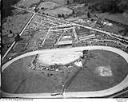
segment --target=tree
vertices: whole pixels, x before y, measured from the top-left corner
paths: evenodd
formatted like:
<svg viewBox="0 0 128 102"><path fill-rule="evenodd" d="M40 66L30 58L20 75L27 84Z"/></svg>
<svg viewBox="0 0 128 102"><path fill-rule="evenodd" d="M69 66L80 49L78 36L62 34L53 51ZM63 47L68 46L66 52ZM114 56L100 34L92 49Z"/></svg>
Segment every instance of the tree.
<svg viewBox="0 0 128 102"><path fill-rule="evenodd" d="M58 16L58 18L61 18L62 17L59 13Z"/></svg>
<svg viewBox="0 0 128 102"><path fill-rule="evenodd" d="M15 38L15 42L17 42L23 40L23 38L21 38L21 37L18 33L17 36Z"/></svg>
<svg viewBox="0 0 128 102"><path fill-rule="evenodd" d="M90 12L87 12L87 17L90 18L91 18Z"/></svg>
<svg viewBox="0 0 128 102"><path fill-rule="evenodd" d="M86 3L88 1L86 0L73 0L73 2L80 3Z"/></svg>
<svg viewBox="0 0 128 102"><path fill-rule="evenodd" d="M67 0L67 5L70 4L69 0Z"/></svg>
<svg viewBox="0 0 128 102"><path fill-rule="evenodd" d="M61 15L64 19L65 15L64 14Z"/></svg>
<svg viewBox="0 0 128 102"><path fill-rule="evenodd" d="M75 11L73 10L72 14L75 14Z"/></svg>

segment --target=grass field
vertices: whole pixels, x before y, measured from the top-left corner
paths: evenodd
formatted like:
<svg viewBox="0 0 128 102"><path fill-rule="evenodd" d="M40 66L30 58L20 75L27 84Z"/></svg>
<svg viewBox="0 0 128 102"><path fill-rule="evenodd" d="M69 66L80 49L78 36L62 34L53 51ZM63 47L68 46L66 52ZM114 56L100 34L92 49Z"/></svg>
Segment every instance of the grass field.
<svg viewBox="0 0 128 102"><path fill-rule="evenodd" d="M128 73L128 69L127 67L128 65L124 59L120 56L112 52L107 51L95 50L94 51L90 51L95 57L86 62L88 64L85 64L83 70L81 70L74 80L72 82L68 88L67 91L97 91L109 88L114 86L121 82L126 76ZM100 74L96 69L101 66L103 66L110 69L111 71L110 76L104 76L100 75Z"/></svg>
<svg viewBox="0 0 128 102"><path fill-rule="evenodd" d="M122 57L112 52L99 50L95 50L93 51L89 51L94 57L89 59L88 61L84 63L84 67L73 79L71 83L67 89L65 90L69 92L74 91L94 91L106 89L116 85L122 81L126 76L128 73L128 67L127 69L128 64ZM28 70L27 66L28 67L33 57L25 57L25 58L18 60L14 63L13 63L7 68L6 68L2 74L2 90L11 93L35 93L54 92L55 90L55 88L58 84L57 80L54 80L46 76L39 72L31 71L33 70ZM104 66L107 68L109 68L111 74L107 76L102 76L97 70L97 68L100 68L100 66Z"/></svg>
<svg viewBox="0 0 128 102"><path fill-rule="evenodd" d="M52 80L40 73L35 72L31 70L29 70L25 67L29 66L29 64L32 59L32 57L28 57L23 59L18 60L14 63L9 66L2 74L2 89L7 92L12 93L37 93L48 92L52 92L54 87L55 83L52 82Z"/></svg>

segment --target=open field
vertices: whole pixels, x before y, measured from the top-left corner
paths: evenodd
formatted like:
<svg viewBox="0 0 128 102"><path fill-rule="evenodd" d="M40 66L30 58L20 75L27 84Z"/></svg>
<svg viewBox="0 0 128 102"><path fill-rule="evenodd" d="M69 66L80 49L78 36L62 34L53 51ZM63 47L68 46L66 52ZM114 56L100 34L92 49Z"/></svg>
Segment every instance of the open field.
<svg viewBox="0 0 128 102"><path fill-rule="evenodd" d="M106 51L102 51L96 50L94 51L89 52L92 53L95 58L93 58L86 62L87 64L84 65L84 69L80 71L76 77L72 82L67 90L68 91L97 91L109 88L113 86L114 86L119 83L125 78L128 73L128 69L127 68L128 64L126 63L124 59L120 58L122 57L114 53ZM99 66L103 66L109 69L110 68L112 72L111 71L110 76L104 76L104 77L100 75L99 74L96 70L96 68L101 67Z"/></svg>
<svg viewBox="0 0 128 102"><path fill-rule="evenodd" d="M52 92L54 87L55 83L52 83L52 79L51 81L48 77L43 76L43 74L34 72L33 71L29 71L25 66L29 66L28 65L32 59L32 57L27 57L26 59L28 60L24 60L22 59L17 61L8 67L7 70L4 71L2 75L2 87L3 91L11 93L37 93L48 92ZM20 67L17 67L18 66Z"/></svg>

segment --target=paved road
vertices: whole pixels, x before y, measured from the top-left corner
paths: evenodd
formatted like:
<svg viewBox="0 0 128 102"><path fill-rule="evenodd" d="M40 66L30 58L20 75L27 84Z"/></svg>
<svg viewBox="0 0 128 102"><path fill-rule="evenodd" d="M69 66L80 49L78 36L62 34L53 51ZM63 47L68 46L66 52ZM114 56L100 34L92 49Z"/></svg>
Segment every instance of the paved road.
<svg viewBox="0 0 128 102"><path fill-rule="evenodd" d="M85 26L81 24L79 24L74 22L70 22L64 19L61 19L52 16L43 14L47 17L49 18L49 17L51 17L57 20L64 21L64 22L68 23L67 25L77 25L91 30L94 30L99 32L107 34L113 37L118 38L118 39L124 38L124 40L126 40L128 42L127 40L128 40L127 38L120 35L118 35L113 33L107 32L107 31L103 31L104 30L96 29L97 28L89 27L89 26ZM32 13L35 13L34 11L26 10L28 10L14 6L16 8L21 10L25 10ZM38 15L39 13L36 13ZM118 38L119 36L120 38ZM66 24L65 24L66 25ZM112 36L113 35L113 36Z"/></svg>
<svg viewBox="0 0 128 102"><path fill-rule="evenodd" d="M21 36L27 27L28 25L34 17L36 13L32 13L34 14L32 16L24 27L20 34L19 35ZM15 40L10 47L8 49L4 55L3 54L2 61L4 59L13 47L16 43Z"/></svg>

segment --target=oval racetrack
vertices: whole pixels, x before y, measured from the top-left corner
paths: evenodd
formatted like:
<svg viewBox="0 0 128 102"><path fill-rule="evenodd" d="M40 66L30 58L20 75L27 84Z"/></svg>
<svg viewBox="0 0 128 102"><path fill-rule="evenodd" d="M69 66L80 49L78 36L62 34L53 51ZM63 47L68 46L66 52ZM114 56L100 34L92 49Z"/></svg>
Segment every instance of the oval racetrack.
<svg viewBox="0 0 128 102"><path fill-rule="evenodd" d="M30 71L26 68L23 66L26 66L31 59L33 55L41 53L48 53L64 51L76 51L90 50L89 53L91 53L94 57L95 58L91 58L86 62L85 63L83 69L77 74L69 86L65 91L63 95L65 97L95 97L109 95L117 92L128 86L128 54L124 52L121 50L115 48L102 46L89 46L87 47L81 47L65 49L60 49L46 50L30 52L17 57L6 63L2 68L2 82L3 80L2 86L2 90L8 93L5 93L9 96L14 97L52 97L54 96L51 96L51 92L53 92L56 85L56 82L46 77L41 74ZM24 64L24 59L26 59ZM9 93L11 93L13 94L9 94ZM14 93L19 93L17 94Z"/></svg>

